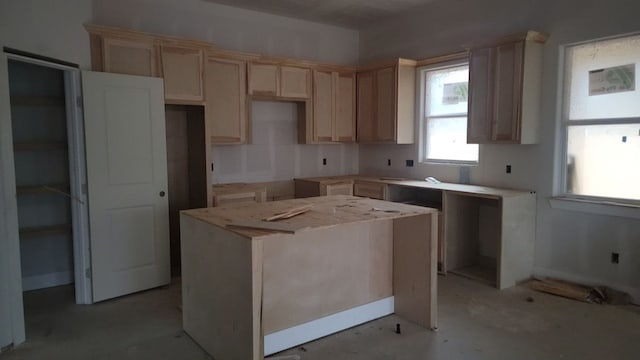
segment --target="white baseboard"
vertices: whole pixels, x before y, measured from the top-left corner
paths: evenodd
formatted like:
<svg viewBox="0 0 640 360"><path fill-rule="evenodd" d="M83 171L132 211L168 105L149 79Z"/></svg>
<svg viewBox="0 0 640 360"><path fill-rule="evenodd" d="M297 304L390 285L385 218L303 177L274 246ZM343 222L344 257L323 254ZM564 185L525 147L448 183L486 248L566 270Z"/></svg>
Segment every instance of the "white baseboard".
<svg viewBox="0 0 640 360"><path fill-rule="evenodd" d="M394 296L383 299L350 309L296 326L269 334L264 337L264 348L265 356L279 352L305 343L355 326L394 313Z"/></svg>
<svg viewBox="0 0 640 360"><path fill-rule="evenodd" d="M74 275L72 271L64 271L62 272L58 272L39 275L27 277L22 277L22 283L23 291L27 291L56 286L71 284L74 282Z"/></svg>
<svg viewBox="0 0 640 360"><path fill-rule="evenodd" d="M547 277L593 286L599 285L611 287L611 288L628 293L631 297L634 304L640 305L640 288L633 288L625 285L615 284L605 280L585 277L559 271L537 267L535 267L533 271L535 276L540 277Z"/></svg>

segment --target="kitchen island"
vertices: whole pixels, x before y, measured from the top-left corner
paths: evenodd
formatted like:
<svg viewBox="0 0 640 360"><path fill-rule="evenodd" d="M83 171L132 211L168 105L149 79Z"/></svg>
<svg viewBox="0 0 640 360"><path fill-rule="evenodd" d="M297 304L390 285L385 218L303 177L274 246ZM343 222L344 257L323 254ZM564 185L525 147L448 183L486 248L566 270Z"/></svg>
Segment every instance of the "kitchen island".
<svg viewBox="0 0 640 360"><path fill-rule="evenodd" d="M214 208L190 210L181 212L183 312L183 325L186 332L216 359L235 360L261 360L265 356L392 313L427 328L436 328L436 284L437 210L409 205L343 195L330 196L251 204L236 204ZM307 206L308 211L291 218L267 222L263 219L301 207ZM250 227L269 227L271 230Z"/></svg>

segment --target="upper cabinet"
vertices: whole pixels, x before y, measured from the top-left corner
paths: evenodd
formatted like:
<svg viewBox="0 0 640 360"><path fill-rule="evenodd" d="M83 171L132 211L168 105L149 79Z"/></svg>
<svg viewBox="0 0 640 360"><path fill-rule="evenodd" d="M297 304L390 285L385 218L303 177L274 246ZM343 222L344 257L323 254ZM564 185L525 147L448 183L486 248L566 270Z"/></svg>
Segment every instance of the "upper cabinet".
<svg viewBox="0 0 640 360"><path fill-rule="evenodd" d="M313 115L312 120L313 142L355 142L356 134L355 135L356 116L355 101L356 95L355 91L356 85L354 72L343 72L319 70L314 70L313 75Z"/></svg>
<svg viewBox="0 0 640 360"><path fill-rule="evenodd" d="M414 142L415 107L416 62L412 60L398 59L393 62L379 66L369 67L363 71L357 73L357 138L359 143L377 143L410 144Z"/></svg>
<svg viewBox="0 0 640 360"><path fill-rule="evenodd" d="M531 31L527 33L502 38L491 43L472 47L470 53L469 105L467 139L469 143L484 144L488 143L533 144L538 143L538 133L540 109L543 43L547 40L547 35Z"/></svg>
<svg viewBox="0 0 640 360"><path fill-rule="evenodd" d="M206 63L206 93L205 114L212 144L242 144L247 142L247 127L246 76L246 62L241 60L224 59L209 57Z"/></svg>
<svg viewBox="0 0 640 360"><path fill-rule="evenodd" d="M279 85L280 81L279 70L279 66L274 64L270 64L250 63L248 69L249 83L248 81L249 90L249 94L254 95L260 95L277 97L279 93Z"/></svg>
<svg viewBox="0 0 640 360"><path fill-rule="evenodd" d="M198 41L148 34L129 30L117 29L92 25L87 25L91 40L92 70L99 71L144 76L160 77L164 78L165 98L166 103L177 104L192 104L201 105L204 101L204 55L210 44Z"/></svg>
<svg viewBox="0 0 640 360"><path fill-rule="evenodd" d="M191 102L202 103L204 100L204 88L203 84L204 74L204 49L202 48L168 44L164 44L160 46L161 51L162 75L164 79L165 97L167 103L178 103Z"/></svg>
<svg viewBox="0 0 640 360"><path fill-rule="evenodd" d="M248 67L248 91L250 95L276 98L307 100L311 98L311 69L307 68L269 63L255 62L251 62Z"/></svg>
<svg viewBox="0 0 640 360"><path fill-rule="evenodd" d="M135 40L116 37L104 37L97 46L102 55L99 61L99 65L104 72L144 76L153 77L158 76L158 55L157 46L152 40L146 39L137 39Z"/></svg>

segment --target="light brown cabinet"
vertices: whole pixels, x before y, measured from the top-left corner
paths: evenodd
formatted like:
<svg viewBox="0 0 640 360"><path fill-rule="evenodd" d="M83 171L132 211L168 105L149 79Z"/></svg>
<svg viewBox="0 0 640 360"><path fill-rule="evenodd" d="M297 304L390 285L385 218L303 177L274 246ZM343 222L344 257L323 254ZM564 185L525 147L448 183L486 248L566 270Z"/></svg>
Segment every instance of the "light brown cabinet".
<svg viewBox="0 0 640 360"><path fill-rule="evenodd" d="M354 179L347 177L321 177L317 178L294 179L295 189L295 197L300 198L335 195L353 195L353 189Z"/></svg>
<svg viewBox="0 0 640 360"><path fill-rule="evenodd" d="M371 198L373 199L386 200L388 199L387 190L387 184L378 182L374 182L358 180L355 180L353 187L353 195L356 196Z"/></svg>
<svg viewBox="0 0 640 360"><path fill-rule="evenodd" d="M160 45L161 52L162 76L164 78L165 96L166 103L176 103L181 104L187 102L201 103L204 99L204 88L203 84L204 74L204 50L201 48L195 48L177 45Z"/></svg>
<svg viewBox="0 0 640 360"><path fill-rule="evenodd" d="M470 70L468 122L467 139L469 143L483 144L488 143L533 144L538 142L538 128L540 113L542 62L542 49L547 35L535 32L507 37L488 45L476 47L470 50Z"/></svg>
<svg viewBox="0 0 640 360"><path fill-rule="evenodd" d="M310 99L311 95L311 69L289 66L280 66L280 91L279 96L285 98Z"/></svg>
<svg viewBox="0 0 640 360"><path fill-rule="evenodd" d="M306 68L265 63L255 62L251 62L248 66L248 94L255 96L261 96L292 99L301 99L306 100L311 98L311 70Z"/></svg>
<svg viewBox="0 0 640 360"><path fill-rule="evenodd" d="M235 203L258 203L267 201L267 190L264 184L231 183L231 184L212 185L212 193L213 199L212 203L214 207Z"/></svg>
<svg viewBox="0 0 640 360"><path fill-rule="evenodd" d="M313 142L355 142L355 73L343 73L328 71L314 70L313 75Z"/></svg>
<svg viewBox="0 0 640 360"><path fill-rule="evenodd" d="M114 73L154 77L159 76L158 67L158 51L157 46L153 41L136 39L135 40L113 37L103 37L101 43L101 49L96 49L93 51L100 51L102 55L100 64L102 71Z"/></svg>
<svg viewBox="0 0 640 360"><path fill-rule="evenodd" d="M205 99L204 88L204 61L206 49L212 47L208 43L186 39L155 35L128 30L117 29L93 25L85 25L90 34L92 69L95 71L164 78L165 102L171 104L202 105Z"/></svg>
<svg viewBox="0 0 640 360"><path fill-rule="evenodd" d="M206 64L206 92L205 115L212 144L242 144L247 142L247 118L246 85L246 62L237 60L221 59L209 57Z"/></svg>
<svg viewBox="0 0 640 360"><path fill-rule="evenodd" d="M357 121L358 125L357 134L358 143L383 143L410 144L414 142L415 104L415 87L416 65L415 61L403 59L397 59L393 63L359 72L357 80Z"/></svg>

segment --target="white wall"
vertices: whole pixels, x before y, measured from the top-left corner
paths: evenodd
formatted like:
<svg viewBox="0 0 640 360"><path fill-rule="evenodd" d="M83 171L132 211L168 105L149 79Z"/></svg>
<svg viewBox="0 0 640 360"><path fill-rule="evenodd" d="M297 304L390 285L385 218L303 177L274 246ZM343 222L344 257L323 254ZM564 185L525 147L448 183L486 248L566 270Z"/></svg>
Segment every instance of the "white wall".
<svg viewBox="0 0 640 360"><path fill-rule="evenodd" d="M357 31L220 5L200 0L93 0L94 23L155 33L187 37L212 42L219 48L251 52L274 56L305 59L338 64L356 64L359 56L358 42L360 37ZM217 146L213 148L212 156L215 166L213 182L217 183L238 182L256 182L289 179L295 176L312 176L350 174L357 171L358 146L338 145L295 145L295 138L290 134L295 133L297 116L292 103L259 102L253 104L253 145ZM321 166L321 157L327 158L327 166Z"/></svg>
<svg viewBox="0 0 640 360"><path fill-rule="evenodd" d="M287 180L296 177L330 176L338 174L353 174L358 172L358 150L356 144L344 145L303 145L297 144L296 124L297 120L297 107L294 103L282 102L253 102L252 107L252 122L253 140L251 145L237 146L218 146L214 148L213 159L216 169L214 173L214 182L218 183L239 182L253 182ZM323 158L327 160L327 165L323 165Z"/></svg>
<svg viewBox="0 0 640 360"><path fill-rule="evenodd" d="M89 38L83 27L84 23L90 21L92 14L91 0L68 0L60 1L38 0L1 0L0 5L0 46L5 46L78 64L83 68L90 68Z"/></svg>
<svg viewBox="0 0 640 360"><path fill-rule="evenodd" d="M558 70L560 45L619 34L640 31L640 23L637 15L640 11L640 2L633 0L563 0L522 1L504 0L451 0L435 2L409 14L377 23L361 32L361 59L366 61L395 56L422 58L460 51L464 43L530 30L539 30L552 34L545 47L544 63L541 140L539 145L514 146L510 145L481 145L479 166L470 168L471 183L515 188L532 189L538 192L537 234L535 264L537 273L580 281L604 283L633 293L640 300L640 220L551 209L547 198L553 194L556 174ZM366 173L391 174L416 178L431 176L447 181L457 181L461 178L460 168L455 166L419 165L413 168L404 167L404 159L418 160L418 145L402 146L360 146L360 171ZM620 252L620 264L614 265L609 262L610 252ZM506 164L512 165L512 174L505 174ZM392 158L392 167L385 166L388 158Z"/></svg>
<svg viewBox="0 0 640 360"><path fill-rule="evenodd" d="M98 24L120 27L155 33L187 37L212 42L218 47L225 49L253 52L270 55L337 63L352 64L358 61L358 32L337 27L231 7L200 0L93 0L93 21Z"/></svg>

